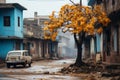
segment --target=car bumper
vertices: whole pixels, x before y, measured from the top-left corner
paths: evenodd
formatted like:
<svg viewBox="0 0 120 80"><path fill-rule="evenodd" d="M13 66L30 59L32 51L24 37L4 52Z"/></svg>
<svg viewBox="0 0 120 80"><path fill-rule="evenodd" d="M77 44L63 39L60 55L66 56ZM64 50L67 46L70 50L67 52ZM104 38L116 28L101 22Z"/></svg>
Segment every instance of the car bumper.
<svg viewBox="0 0 120 80"><path fill-rule="evenodd" d="M6 61L7 64L24 64L26 62L24 61Z"/></svg>

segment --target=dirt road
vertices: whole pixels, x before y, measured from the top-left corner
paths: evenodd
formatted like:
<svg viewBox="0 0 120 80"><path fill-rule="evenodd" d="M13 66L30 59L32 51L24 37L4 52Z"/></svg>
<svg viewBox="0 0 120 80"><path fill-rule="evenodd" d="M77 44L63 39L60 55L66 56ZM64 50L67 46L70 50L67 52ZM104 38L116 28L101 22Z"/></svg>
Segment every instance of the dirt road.
<svg viewBox="0 0 120 80"><path fill-rule="evenodd" d="M74 59L65 59L63 60L47 60L35 61L33 62L31 67L28 67L24 68L21 66L17 66L17 68L12 67L10 68L5 68L7 67L0 68L0 80L82 80L81 78L76 76L64 74L59 73L58 71L62 70L60 69L67 66L68 66L73 63L74 63Z"/></svg>

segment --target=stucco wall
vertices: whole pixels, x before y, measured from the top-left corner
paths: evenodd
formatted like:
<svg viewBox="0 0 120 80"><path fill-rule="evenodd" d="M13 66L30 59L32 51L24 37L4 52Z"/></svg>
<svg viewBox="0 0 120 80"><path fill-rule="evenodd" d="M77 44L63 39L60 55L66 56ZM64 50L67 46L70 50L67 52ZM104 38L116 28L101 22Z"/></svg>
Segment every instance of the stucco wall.
<svg viewBox="0 0 120 80"><path fill-rule="evenodd" d="M4 60L8 52L8 51L13 50L14 50L14 45L15 47L14 42L14 40L0 40L0 58Z"/></svg>
<svg viewBox="0 0 120 80"><path fill-rule="evenodd" d="M1 25L0 23L0 28L1 32L0 30L0 36L8 37L9 36L14 36L23 38L23 11L19 10L15 8L16 9L11 8L13 9L0 9L0 21ZM3 17L5 16L10 16L10 26L4 26L4 23L3 20L4 22ZM18 28L18 17L20 17L20 25Z"/></svg>
<svg viewBox="0 0 120 80"><path fill-rule="evenodd" d="M0 9L0 36L14 36L14 9ZM6 27L5 28L4 24L3 20L4 22L3 17L6 16L11 16L10 20L11 22L10 21L11 25Z"/></svg>
<svg viewBox="0 0 120 80"><path fill-rule="evenodd" d="M23 35L23 11L15 8L14 15L15 13L14 17L15 29L15 36L21 37L22 39ZM20 17L20 26L18 26L18 17Z"/></svg>

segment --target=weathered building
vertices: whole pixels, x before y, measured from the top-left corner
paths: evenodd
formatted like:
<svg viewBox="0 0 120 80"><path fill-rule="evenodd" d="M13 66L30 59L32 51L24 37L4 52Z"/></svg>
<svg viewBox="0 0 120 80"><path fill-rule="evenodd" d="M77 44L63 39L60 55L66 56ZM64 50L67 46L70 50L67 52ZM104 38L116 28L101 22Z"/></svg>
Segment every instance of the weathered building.
<svg viewBox="0 0 120 80"><path fill-rule="evenodd" d="M91 5L100 4L106 12L111 21L109 25L106 27L101 35L100 40L99 38L100 46L100 53L102 58L102 62L108 64L120 64L120 7L119 3L120 5L120 0L115 1L117 0L90 0L88 4Z"/></svg>
<svg viewBox="0 0 120 80"><path fill-rule="evenodd" d="M58 42L57 41L45 40L43 34L44 34L43 30L44 24L45 21L49 20L48 16L38 16L36 12L35 13L35 17L33 18L25 18L24 21L24 25L25 31L24 36L25 34L24 38L25 36L24 42L25 48L27 48L30 52L33 58L34 59L49 58L58 57L58 53L57 50L58 46Z"/></svg>
<svg viewBox="0 0 120 80"><path fill-rule="evenodd" d="M23 10L26 10L26 8L25 8L19 4L17 3L0 3L0 58L4 60L5 60L6 54L7 56L8 51L13 50L19 50L23 49Z"/></svg>
<svg viewBox="0 0 120 80"><path fill-rule="evenodd" d="M75 47L75 44L74 39L72 35L73 34L67 33L65 33L65 34L60 31L62 30L59 30L58 37L57 35L56 41L47 40L43 40L42 45L45 47L42 47L42 53L44 53L46 57L47 56L52 57L52 56L57 57L76 57L76 53L77 51ZM39 16L36 11L34 14L34 18L36 21L37 25L41 27L42 29L44 27L44 23L45 21L49 21L49 16ZM43 32L41 32L42 37L43 39Z"/></svg>

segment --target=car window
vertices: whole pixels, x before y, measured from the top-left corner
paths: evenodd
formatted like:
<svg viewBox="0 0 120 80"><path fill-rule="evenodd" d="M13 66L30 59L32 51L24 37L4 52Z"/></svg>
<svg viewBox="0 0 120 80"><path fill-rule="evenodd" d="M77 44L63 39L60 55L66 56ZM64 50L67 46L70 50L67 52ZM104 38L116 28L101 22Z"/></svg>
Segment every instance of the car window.
<svg viewBox="0 0 120 80"><path fill-rule="evenodd" d="M23 56L25 56L25 53L23 51Z"/></svg>
<svg viewBox="0 0 120 80"><path fill-rule="evenodd" d="M7 55L10 56L20 56L21 54L21 52L11 52Z"/></svg>
<svg viewBox="0 0 120 80"><path fill-rule="evenodd" d="M26 52L26 55L29 56L28 52Z"/></svg>
<svg viewBox="0 0 120 80"><path fill-rule="evenodd" d="M28 53L29 52L24 52L24 54L23 52L24 56L29 56Z"/></svg>

